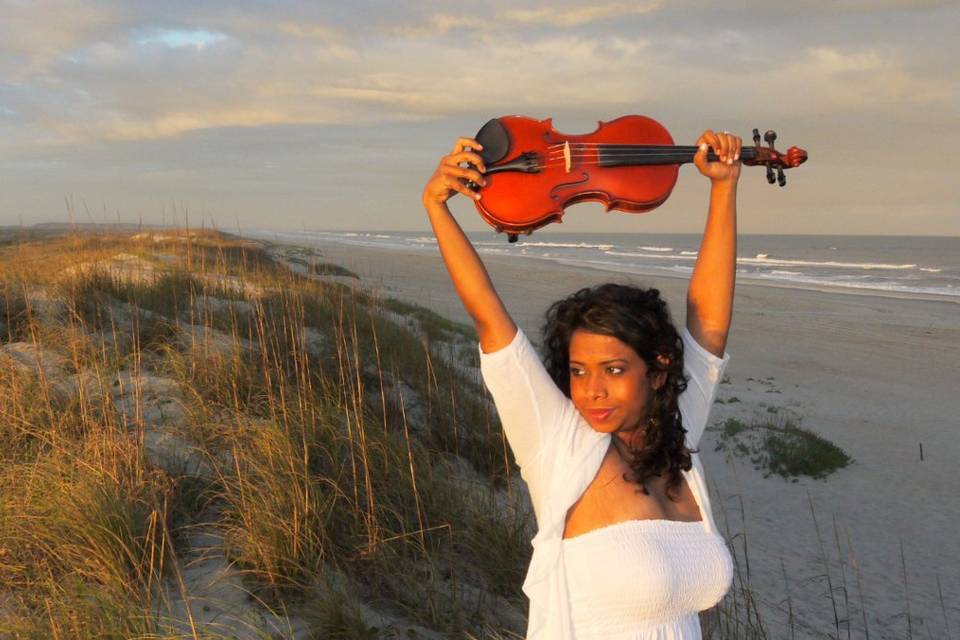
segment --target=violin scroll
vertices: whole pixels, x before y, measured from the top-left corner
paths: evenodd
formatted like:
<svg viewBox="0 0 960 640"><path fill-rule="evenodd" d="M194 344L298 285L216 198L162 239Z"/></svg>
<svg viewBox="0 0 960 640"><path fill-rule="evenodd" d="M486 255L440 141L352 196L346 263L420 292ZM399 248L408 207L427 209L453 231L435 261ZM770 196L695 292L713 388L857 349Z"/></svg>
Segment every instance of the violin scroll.
<svg viewBox="0 0 960 640"><path fill-rule="evenodd" d="M766 175L768 183L772 184L776 181L781 187L786 185L786 179L783 169L795 168L804 163L808 158L807 152L797 147L790 147L784 155L773 147L777 137L776 131L769 130L763 135L763 140L768 144L768 148L761 147L759 130L755 128L753 132L754 147L749 150L753 153L742 152L742 163L749 166L766 166ZM776 171L776 177L774 177L774 167Z"/></svg>

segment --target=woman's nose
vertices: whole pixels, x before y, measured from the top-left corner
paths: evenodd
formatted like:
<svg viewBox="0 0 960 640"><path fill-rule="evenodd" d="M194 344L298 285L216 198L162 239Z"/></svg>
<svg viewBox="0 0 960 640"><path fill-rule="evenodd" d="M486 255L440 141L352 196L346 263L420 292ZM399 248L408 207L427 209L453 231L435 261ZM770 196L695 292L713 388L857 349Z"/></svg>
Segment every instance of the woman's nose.
<svg viewBox="0 0 960 640"><path fill-rule="evenodd" d="M588 382L588 389L587 387L588 396L592 398L601 398L606 396L607 392L602 380L598 379L598 376L593 376Z"/></svg>

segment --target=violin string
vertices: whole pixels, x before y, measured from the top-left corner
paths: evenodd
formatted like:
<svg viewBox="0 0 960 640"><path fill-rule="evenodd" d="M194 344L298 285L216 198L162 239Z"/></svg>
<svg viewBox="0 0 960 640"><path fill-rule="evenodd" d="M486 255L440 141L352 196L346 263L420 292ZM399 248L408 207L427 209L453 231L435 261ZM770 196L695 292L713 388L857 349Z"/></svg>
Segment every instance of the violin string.
<svg viewBox="0 0 960 640"><path fill-rule="evenodd" d="M601 153L614 156L619 155L646 154L653 155L664 154L668 155L685 154L694 154L697 149L676 149L667 148L663 149L620 149L608 150L602 149L593 151L582 149L571 150L570 156L587 155L594 155ZM566 153L559 151L549 151L547 155L553 157L564 157ZM741 149L741 154L752 155L755 151L752 149Z"/></svg>
<svg viewBox="0 0 960 640"><path fill-rule="evenodd" d="M575 161L580 162L587 160L593 160L600 162L605 160L620 161L636 160L636 161L674 158L678 161L688 162L692 160L692 156L683 154L623 154L598 156L589 154L570 156L571 163ZM567 157L547 157L543 161L563 164L567 162Z"/></svg>
<svg viewBox="0 0 960 640"><path fill-rule="evenodd" d="M578 145L570 147L570 152L594 152L609 151L614 153L628 151L626 152L635 151L694 153L698 151L700 147L680 147L660 145L617 145L583 146ZM548 147L547 153L565 153L565 148ZM755 147L741 147L741 151L755 151Z"/></svg>
<svg viewBox="0 0 960 640"><path fill-rule="evenodd" d="M625 147L648 148L653 148L657 147L681 150L695 150L699 148L698 145L667 145L649 144L645 145L641 144L615 143L578 143L568 145L572 148L579 147L584 148L607 147ZM557 144L547 145L547 149L561 149L565 146L565 142ZM751 145L743 145L743 148L755 148Z"/></svg>
<svg viewBox="0 0 960 640"><path fill-rule="evenodd" d="M572 147L579 146L587 147L606 146L620 146L659 147L682 148L697 148L697 145L680 145L658 144L645 144L647 145L632 143L608 143L586 142L573 142L568 145ZM567 143L556 143L547 145L547 148L563 148Z"/></svg>
<svg viewBox="0 0 960 640"><path fill-rule="evenodd" d="M684 163L692 161L689 157L685 157L669 155L649 156L633 156L626 155L613 158L606 157L600 158L585 156L581 158L571 158L570 164L580 164L584 162L590 162L600 164L607 162L623 162L634 161L638 162L649 161L654 162L665 160L674 161ZM540 161L541 163L562 164L568 164L565 158L549 158Z"/></svg>
<svg viewBox="0 0 960 640"><path fill-rule="evenodd" d="M572 153L568 155L572 158L585 157L595 157L599 156L606 157L622 157L626 156L647 157L676 156L693 157L693 153L673 152L609 152L601 154L583 152L581 153ZM557 154L551 153L546 157L553 158L565 158L567 154Z"/></svg>
<svg viewBox="0 0 960 640"><path fill-rule="evenodd" d="M570 151L570 155L593 155L602 154L619 155L628 154L675 155L680 154L693 155L696 150L656 149L645 149L587 150L578 149ZM567 154L561 152L551 151L546 155L561 157Z"/></svg>
<svg viewBox="0 0 960 640"><path fill-rule="evenodd" d="M641 152L634 152L620 151L618 152L606 152L602 154L602 158L638 158L679 157L692 159L693 153L659 151ZM583 152L569 154L570 160L591 157L596 157L600 154ZM560 160L565 161L567 154L560 154L550 153L545 157L549 160ZM748 160L755 158L754 154L741 152L741 157Z"/></svg>
<svg viewBox="0 0 960 640"><path fill-rule="evenodd" d="M597 144L577 143L569 146L570 150L575 150L579 149L584 150L606 149L615 150L665 150L685 152L694 152L698 150L698 146L647 145L611 144ZM564 149L564 145L547 145L548 151L555 151L562 152Z"/></svg>
<svg viewBox="0 0 960 640"><path fill-rule="evenodd" d="M566 163L562 161L550 161L552 162L547 162L536 165L538 169L541 169L557 167L563 167ZM600 166L602 162L595 160L578 163L572 169L583 167L596 166ZM676 164L681 164L681 162L677 161L675 162L666 162L660 163L661 165Z"/></svg>
<svg viewBox="0 0 960 640"><path fill-rule="evenodd" d="M662 164L682 164L691 160L688 154L671 154L667 153L649 154L622 154L606 154L602 157L595 154L583 154L571 155L571 160L577 160L577 166L583 166L602 165L604 160L629 161L634 160L638 162L645 160L663 160ZM541 168L547 168L557 166L564 166L568 163L566 157L549 157L536 165ZM659 164L655 162L651 164Z"/></svg>
<svg viewBox="0 0 960 640"><path fill-rule="evenodd" d="M659 156L619 156L615 158L606 157L602 158L589 157L575 158L571 158L570 165L578 165L586 163L599 164L624 163L635 162L639 164L646 162L651 164L664 163L676 163L681 164L688 163L693 160L689 157L676 156L666 155ZM562 158L549 158L538 161L540 164L561 165L568 164L567 160ZM712 161L718 161L714 159Z"/></svg>
<svg viewBox="0 0 960 640"><path fill-rule="evenodd" d="M695 153L700 148L696 146L643 145L593 144L578 144L569 146L572 153L596 151L605 151L610 153L635 152L674 153ZM565 153L564 145L548 145L548 153ZM742 147L741 152L752 153L756 150L752 147Z"/></svg>

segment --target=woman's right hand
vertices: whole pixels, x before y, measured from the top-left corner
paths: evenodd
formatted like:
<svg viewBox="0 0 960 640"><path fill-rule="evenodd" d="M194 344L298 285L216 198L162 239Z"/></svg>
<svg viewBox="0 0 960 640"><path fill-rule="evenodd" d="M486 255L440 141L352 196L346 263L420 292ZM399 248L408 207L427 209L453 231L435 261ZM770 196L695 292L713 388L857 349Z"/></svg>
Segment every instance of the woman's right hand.
<svg viewBox="0 0 960 640"><path fill-rule="evenodd" d="M425 186L422 196L423 203L427 207L442 205L457 192L461 193L474 200L480 200L480 194L466 185L469 180L479 186L486 185L482 174L485 170L485 166L479 154L474 151L482 149L482 145L472 138L460 138L454 146L452 153L442 158L437 168ZM469 163L472 167L460 166L464 163Z"/></svg>

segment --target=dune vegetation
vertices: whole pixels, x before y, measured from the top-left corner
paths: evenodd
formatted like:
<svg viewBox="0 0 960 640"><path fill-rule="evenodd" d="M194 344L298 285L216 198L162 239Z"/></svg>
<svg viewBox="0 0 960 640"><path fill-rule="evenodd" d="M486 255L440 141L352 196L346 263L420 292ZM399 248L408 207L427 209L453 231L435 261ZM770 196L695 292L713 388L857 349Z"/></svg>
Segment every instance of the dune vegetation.
<svg viewBox="0 0 960 640"><path fill-rule="evenodd" d="M774 474L797 483L799 475L819 479L825 478L830 474L851 464L853 460L845 451L817 434L800 426L790 419L779 417L772 419L745 421L735 418L729 418L718 427L719 439L716 449L731 452L743 458L748 458L757 470L763 471L765 478Z"/></svg>
<svg viewBox="0 0 960 640"><path fill-rule="evenodd" d="M474 332L407 301L393 300L361 286L357 277L311 250L256 243L212 231L125 234L72 234L4 238L0 251L0 638L522 638L527 604L520 589L529 559L533 521L519 476L480 378ZM766 638L746 575L738 566L734 587L719 606L702 616L706 638Z"/></svg>

